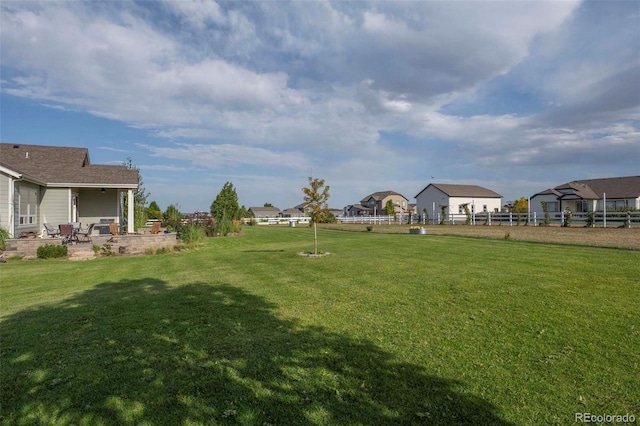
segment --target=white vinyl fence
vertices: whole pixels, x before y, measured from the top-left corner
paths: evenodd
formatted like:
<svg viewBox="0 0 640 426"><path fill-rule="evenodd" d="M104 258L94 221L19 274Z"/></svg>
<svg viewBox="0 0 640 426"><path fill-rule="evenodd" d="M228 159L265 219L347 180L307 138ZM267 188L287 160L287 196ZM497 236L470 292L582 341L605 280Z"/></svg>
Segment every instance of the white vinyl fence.
<svg viewBox="0 0 640 426"><path fill-rule="evenodd" d="M596 227L640 227L640 212L608 212L604 216L603 212L594 212L590 224L589 213L574 213L568 218L564 212L558 213L549 213L549 225L564 225L578 227L583 227L589 225ZM470 219L470 225L503 225L512 226L523 225L538 226L545 225L545 216L534 212L528 213L481 213L473 214ZM337 217L338 221L343 223L364 224L427 224L438 224L442 222L442 217L439 213L435 218L404 215L400 218L393 216L371 216ZM450 214L445 217L443 222L449 224L466 224L467 218L466 214Z"/></svg>
<svg viewBox="0 0 640 426"><path fill-rule="evenodd" d="M529 213L478 213L471 216L470 225L481 225L494 226L498 225L515 226L521 225L536 226L545 225L545 219L543 215L533 212ZM440 224L442 218L439 213L437 217L427 219L418 215L411 215L393 216L382 215L376 216L340 216L335 219L340 223L377 225L408 224ZM605 217L602 212L596 212L593 216L591 226L600 227L640 227L640 212L607 212ZM589 224L589 213L573 213L569 219L563 211L559 213L549 213L549 225L562 225L566 223L568 226L583 227ZM298 224L309 224L311 219L307 217L294 217L290 218L262 218L254 219L256 225L285 225L294 226ZM450 214L445 217L444 222L448 224L465 224L467 220L466 214Z"/></svg>
<svg viewBox="0 0 640 426"><path fill-rule="evenodd" d="M581 227L587 226L598 227L627 227L627 228L640 226L640 212L607 212L606 215L601 212L590 213L573 213L569 216L564 212L558 213L549 213L548 220L548 225L553 225ZM546 224L544 214L530 213L499 213L477 214L471 220L472 224L479 225L523 225L540 226ZM451 218L451 222L466 223L466 215L456 215L456 218Z"/></svg>

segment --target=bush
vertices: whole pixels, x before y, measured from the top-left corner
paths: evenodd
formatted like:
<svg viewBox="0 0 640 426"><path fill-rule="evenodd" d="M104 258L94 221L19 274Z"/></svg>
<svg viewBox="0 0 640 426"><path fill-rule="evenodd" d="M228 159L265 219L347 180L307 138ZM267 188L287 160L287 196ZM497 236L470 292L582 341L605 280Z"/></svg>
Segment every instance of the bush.
<svg viewBox="0 0 640 426"><path fill-rule="evenodd" d="M66 257L68 252L67 246L63 245L54 245L49 244L42 246L38 247L37 252L37 257L42 259L55 258L61 258Z"/></svg>
<svg viewBox="0 0 640 426"><path fill-rule="evenodd" d="M188 244L201 242L206 236L206 232L204 227L195 225L187 225L180 230L179 239L183 242Z"/></svg>
<svg viewBox="0 0 640 426"><path fill-rule="evenodd" d="M8 231L3 228L0 228L0 250L4 251L6 249L6 245L5 241L9 238L9 234Z"/></svg>

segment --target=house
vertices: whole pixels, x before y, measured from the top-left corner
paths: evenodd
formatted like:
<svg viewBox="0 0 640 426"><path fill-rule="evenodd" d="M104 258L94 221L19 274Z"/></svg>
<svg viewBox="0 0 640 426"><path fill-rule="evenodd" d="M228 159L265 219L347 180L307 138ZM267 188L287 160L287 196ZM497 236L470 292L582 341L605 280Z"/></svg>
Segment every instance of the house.
<svg viewBox="0 0 640 426"><path fill-rule="evenodd" d="M289 218L306 217L307 215L305 211L306 205L306 203L302 203L298 205L291 208L286 209L281 212L281 216L284 218Z"/></svg>
<svg viewBox="0 0 640 426"><path fill-rule="evenodd" d="M422 215L426 212L429 218L434 219L441 213L441 206L445 206L445 215L458 214L465 214L464 208L464 204L468 204L469 209L471 213L490 212L499 212L502 204L502 196L492 190L476 185L467 185L449 184L431 183L416 195L416 205L418 214Z"/></svg>
<svg viewBox="0 0 640 426"><path fill-rule="evenodd" d="M348 217L361 216L368 216L373 215L374 209L369 207L364 206L360 204L352 204L354 205L349 205L344 208L343 215Z"/></svg>
<svg viewBox="0 0 640 426"><path fill-rule="evenodd" d="M388 202L391 202L393 206L394 214L407 214L409 206L408 199L401 194L390 190L388 191L382 191L369 194L360 201L360 206L364 207L374 215L387 215L386 206Z"/></svg>
<svg viewBox="0 0 640 426"><path fill-rule="evenodd" d="M281 213L279 208L275 207L251 207L247 210L253 217L257 219L266 218L278 218Z"/></svg>
<svg viewBox="0 0 640 426"><path fill-rule="evenodd" d="M612 211L630 209L640 209L640 176L629 176L571 181L537 193L530 198L530 210L539 215L545 214L541 204L545 201L548 213L559 213L568 208L575 213L586 213L592 211L602 211L606 200L606 211Z"/></svg>
<svg viewBox="0 0 640 426"><path fill-rule="evenodd" d="M56 228L58 224L74 222L106 224L112 222L122 224L121 194L127 194L128 208L128 217L133 217L134 191L138 189L139 179L137 170L129 170L125 166L107 165L95 165L90 162L89 154L87 148L80 148L0 143L0 227L6 229L12 237L17 237L24 233L42 234L45 223L50 223ZM127 225L128 232L133 233L134 223L130 220Z"/></svg>

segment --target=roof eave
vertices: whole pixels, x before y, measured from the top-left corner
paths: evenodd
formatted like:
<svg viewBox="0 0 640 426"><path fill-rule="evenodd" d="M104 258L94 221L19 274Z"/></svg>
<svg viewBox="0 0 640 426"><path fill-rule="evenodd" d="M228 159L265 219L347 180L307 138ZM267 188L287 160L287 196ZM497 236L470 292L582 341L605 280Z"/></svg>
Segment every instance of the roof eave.
<svg viewBox="0 0 640 426"><path fill-rule="evenodd" d="M138 184L117 184L109 183L111 184L103 183L48 183L42 186L54 188L65 188L69 187L84 188L90 188L129 189L138 189Z"/></svg>

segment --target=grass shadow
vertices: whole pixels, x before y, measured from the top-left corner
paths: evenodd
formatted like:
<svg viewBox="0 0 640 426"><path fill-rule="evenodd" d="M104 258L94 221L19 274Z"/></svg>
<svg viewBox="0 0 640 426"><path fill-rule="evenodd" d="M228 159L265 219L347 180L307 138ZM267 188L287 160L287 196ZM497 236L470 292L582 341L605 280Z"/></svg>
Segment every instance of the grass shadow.
<svg viewBox="0 0 640 426"><path fill-rule="evenodd" d="M274 316L275 306L264 299L230 286L215 286L198 283L172 288L156 278L117 282L106 282L60 303L16 313L2 321L0 359L2 367L1 377L0 414L5 424L309 424L509 424L495 415L495 408L482 399L456 391L457 382L429 375L423 367L400 362L371 342L357 340L316 327L307 327Z"/></svg>

